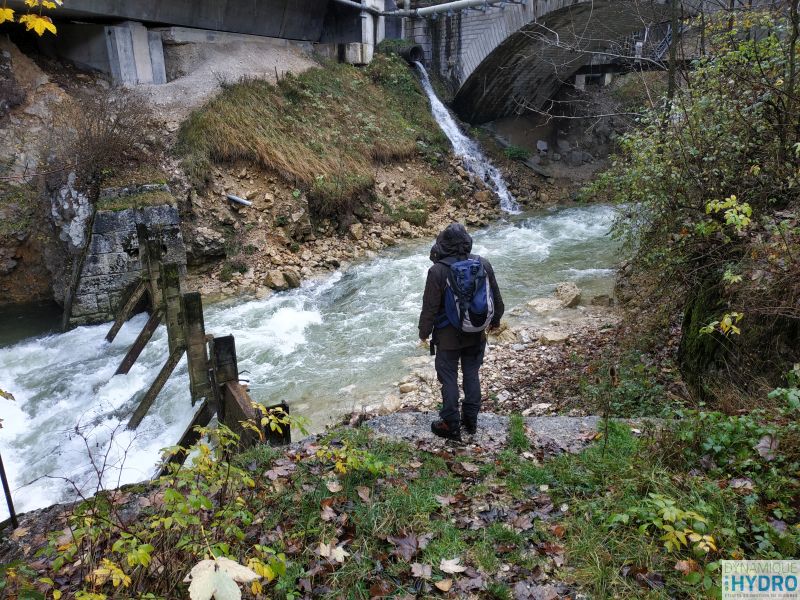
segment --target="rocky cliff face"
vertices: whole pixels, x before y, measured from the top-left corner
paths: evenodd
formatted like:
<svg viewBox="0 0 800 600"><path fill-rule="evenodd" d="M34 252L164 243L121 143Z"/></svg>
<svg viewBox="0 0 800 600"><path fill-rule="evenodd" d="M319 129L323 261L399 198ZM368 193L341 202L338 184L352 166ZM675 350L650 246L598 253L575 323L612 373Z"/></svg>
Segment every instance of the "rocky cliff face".
<svg viewBox="0 0 800 600"><path fill-rule="evenodd" d="M0 306L51 299L51 271L63 258L53 242L54 236L49 216L49 208L40 202L39 188L31 181L39 161L39 150L46 135L52 108L64 99L64 93L32 60L23 54L4 35L0 38Z"/></svg>

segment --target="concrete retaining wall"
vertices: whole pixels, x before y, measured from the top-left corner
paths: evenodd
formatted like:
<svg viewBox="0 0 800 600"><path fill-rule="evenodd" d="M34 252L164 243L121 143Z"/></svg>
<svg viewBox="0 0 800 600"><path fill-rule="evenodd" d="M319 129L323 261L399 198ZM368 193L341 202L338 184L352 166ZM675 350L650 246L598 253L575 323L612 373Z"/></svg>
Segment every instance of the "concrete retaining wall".
<svg viewBox="0 0 800 600"><path fill-rule="evenodd" d="M161 228L165 245L163 262L186 266L186 254L180 228L180 220L177 207L169 205L159 205L145 208L116 211L98 211L95 216L91 239L73 302L70 322L72 326L106 322L114 319L126 291L138 281L141 270L136 229L138 224Z"/></svg>

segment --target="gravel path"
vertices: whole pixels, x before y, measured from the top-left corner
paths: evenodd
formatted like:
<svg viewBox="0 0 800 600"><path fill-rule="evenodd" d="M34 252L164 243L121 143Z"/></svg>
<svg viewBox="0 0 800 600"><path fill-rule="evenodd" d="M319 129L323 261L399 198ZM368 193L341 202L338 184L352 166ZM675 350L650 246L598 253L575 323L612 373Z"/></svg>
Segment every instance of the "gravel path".
<svg viewBox="0 0 800 600"><path fill-rule="evenodd" d="M527 417L525 421L534 449L542 450L546 454L558 454L562 452L577 452L584 448L596 435L600 418L596 416L576 417L554 416L550 417ZM402 412L377 417L367 422L367 426L375 430L379 435L412 443L420 441L430 442L441 441L442 445L449 443L433 435L430 430L431 423L439 417L436 412ZM474 436L464 436L465 443L483 446L505 446L509 423L509 417L490 413L481 413L478 422L478 433Z"/></svg>

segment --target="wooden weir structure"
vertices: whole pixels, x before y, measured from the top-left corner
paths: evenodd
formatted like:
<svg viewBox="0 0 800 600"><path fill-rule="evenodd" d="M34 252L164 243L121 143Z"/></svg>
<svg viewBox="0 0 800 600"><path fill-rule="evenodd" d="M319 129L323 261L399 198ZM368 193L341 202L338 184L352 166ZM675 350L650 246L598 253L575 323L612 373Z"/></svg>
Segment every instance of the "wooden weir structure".
<svg viewBox="0 0 800 600"><path fill-rule="evenodd" d="M162 321L167 325L169 356L128 422L127 429L137 429L185 353L187 357L192 407L200 405L178 444L185 449L197 442L199 435L194 428L207 425L214 416L240 436L240 444L245 447L258 443L263 439L274 446L291 442L291 434L287 424L280 433L260 425L262 414L256 408L245 386L240 383L234 336L216 337L206 334L200 292L182 292L181 265L162 262L162 243L160 231L152 231L143 225L137 225L141 270L140 278L122 306L105 340L111 342L145 297L149 296L151 311L150 317L123 359L115 374L127 374L135 363ZM260 436L251 429L241 426L244 421L252 421L261 432ZM180 462L185 458L184 453L178 453L170 458L168 462ZM288 415L288 405L279 404L269 409L281 409Z"/></svg>

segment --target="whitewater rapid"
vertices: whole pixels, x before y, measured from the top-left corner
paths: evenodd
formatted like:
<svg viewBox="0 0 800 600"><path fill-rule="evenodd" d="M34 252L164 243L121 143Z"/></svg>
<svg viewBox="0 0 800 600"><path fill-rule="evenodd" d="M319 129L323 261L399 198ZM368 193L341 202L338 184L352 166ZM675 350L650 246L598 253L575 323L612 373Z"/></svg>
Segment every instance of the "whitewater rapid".
<svg viewBox="0 0 800 600"><path fill-rule="evenodd" d="M162 448L176 443L192 417L185 360L181 362L136 433L123 429L129 416L167 358L166 330L160 327L128 375L113 374L148 316L139 314L126 324L111 345L103 339L111 324L78 328L69 332L28 339L0 349L0 387L15 395L15 402L0 399L0 450L9 475L19 512L75 499L78 492L91 495L99 485L110 487L151 478ZM206 330L215 335L234 334L243 378L249 380L252 397L268 404L287 401L294 413L309 417L315 432L350 411L383 399L407 370L403 360L418 354L416 327L432 239L386 251L377 258L262 300L242 300L205 307ZM590 295L610 292L617 248L607 235L614 211L605 206L587 206L516 216L474 233L474 251L492 260L508 308L551 293L557 282L573 280ZM0 520L6 509L0 505Z"/></svg>

